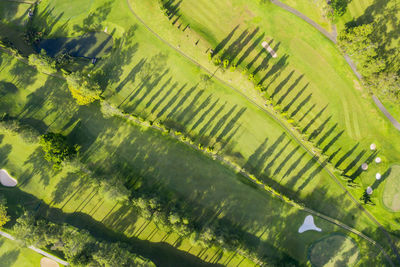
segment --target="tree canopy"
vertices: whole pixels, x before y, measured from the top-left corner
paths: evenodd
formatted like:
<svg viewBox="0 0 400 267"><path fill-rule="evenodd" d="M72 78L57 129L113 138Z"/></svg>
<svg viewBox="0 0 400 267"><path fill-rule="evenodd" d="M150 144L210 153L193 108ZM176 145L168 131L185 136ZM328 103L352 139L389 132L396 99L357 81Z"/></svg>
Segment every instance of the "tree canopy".
<svg viewBox="0 0 400 267"><path fill-rule="evenodd" d="M42 148L45 153L44 158L48 161L53 163L55 168L59 168L62 162L67 159L71 159L73 157L77 154L79 150L79 146L73 146L68 143L66 137L61 134L51 132L41 136L40 141Z"/></svg>

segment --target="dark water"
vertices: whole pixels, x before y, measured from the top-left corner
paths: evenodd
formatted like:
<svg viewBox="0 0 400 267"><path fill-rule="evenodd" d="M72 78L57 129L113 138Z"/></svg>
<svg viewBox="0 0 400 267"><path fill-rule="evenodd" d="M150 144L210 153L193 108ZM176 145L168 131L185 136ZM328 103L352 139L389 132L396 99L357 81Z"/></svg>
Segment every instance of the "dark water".
<svg viewBox="0 0 400 267"><path fill-rule="evenodd" d="M64 37L49 39L42 40L38 47L38 51L45 50L49 56L53 57L61 53L68 53L74 57L98 58L111 51L113 44L113 40L112 36L102 32L96 33L89 33L82 36L76 37Z"/></svg>

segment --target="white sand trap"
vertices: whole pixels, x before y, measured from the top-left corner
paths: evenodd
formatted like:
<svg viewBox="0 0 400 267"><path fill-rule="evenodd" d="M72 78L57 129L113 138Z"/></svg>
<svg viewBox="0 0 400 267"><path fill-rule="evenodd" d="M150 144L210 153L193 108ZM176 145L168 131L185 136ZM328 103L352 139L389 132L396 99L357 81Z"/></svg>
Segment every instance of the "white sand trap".
<svg viewBox="0 0 400 267"><path fill-rule="evenodd" d="M17 184L17 180L11 177L5 169L1 169L0 172L0 182L3 186L10 187L15 187Z"/></svg>
<svg viewBox="0 0 400 267"><path fill-rule="evenodd" d="M305 219L303 224L302 225L297 232L302 233L306 231L312 230L320 232L322 231L321 228L316 227L315 223L314 225L314 220L312 215L307 215Z"/></svg>
<svg viewBox="0 0 400 267"><path fill-rule="evenodd" d="M40 262L40 266L43 267L59 267L59 264L55 261L49 258L45 257L43 257Z"/></svg>
<svg viewBox="0 0 400 267"><path fill-rule="evenodd" d="M272 49L266 41L265 40L262 44L263 47L270 53L273 58L276 58L277 57L277 53Z"/></svg>

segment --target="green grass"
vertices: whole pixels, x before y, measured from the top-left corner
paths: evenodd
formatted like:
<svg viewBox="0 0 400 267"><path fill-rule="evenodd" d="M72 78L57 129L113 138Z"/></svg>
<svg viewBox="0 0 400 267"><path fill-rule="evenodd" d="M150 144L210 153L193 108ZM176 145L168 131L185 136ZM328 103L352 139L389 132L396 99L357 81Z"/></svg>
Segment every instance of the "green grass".
<svg viewBox="0 0 400 267"><path fill-rule="evenodd" d="M0 261L2 266L13 267L25 266L28 267L36 267L40 265L40 260L43 256L27 248L20 247L16 241L12 241L4 237L0 237Z"/></svg>
<svg viewBox="0 0 400 267"><path fill-rule="evenodd" d="M330 178L292 141L272 119L231 89L215 81L207 87L203 84L195 86L204 72L156 39L133 18L124 1L115 2L102 27L107 26L116 40L116 48L111 57L97 66L104 70L103 84L109 86L104 95L127 111L141 115L149 119L160 119L176 128L183 127L185 131L190 130L198 141L215 146L222 153L289 195L299 198L309 206L376 236L372 225L346 198ZM26 74L24 66L14 63L1 73L8 81L16 84L20 89L18 95L20 106L12 107L12 113L29 120L39 128L51 125L51 129L69 133L71 139L83 145L83 158L94 169L106 175L116 175L125 179L140 178L164 186L177 195L194 202L193 207L201 207L213 214L223 207L221 216L247 230L251 234L282 248L297 259L304 262L306 246L293 235L281 240L274 234L286 232L271 225L271 221L281 225L280 217L274 220L259 215L269 214L276 203L260 207L261 200L266 194L255 193L243 185L233 173L224 169L171 140L167 141L151 131L144 131L115 120L103 120L96 106L77 109L62 84L52 79ZM354 135L364 134L364 127L359 131L360 116L354 111L355 107L346 102L348 113L340 113L336 89L343 87L343 99L351 99L359 94L353 87L351 74L345 72L343 77L336 70L337 64L345 66L333 46L311 28L294 17L270 5L259 10L250 1L248 11L239 0L233 10L247 10L243 16L234 16L243 19L240 32L248 26L251 30L257 25L281 42L277 54L289 56L296 78L304 72L312 77L301 81L295 91L313 80L309 87L318 106L305 120L308 124L328 102L335 107L329 108L337 122L348 121L343 127L353 128ZM193 36L187 37L164 22L165 18L152 10L151 6L141 6L143 14L148 14L157 29L175 45L181 44L183 49L209 68L215 70L207 61L205 53L207 47L214 47L227 33L224 27L211 34L210 45L204 42L209 37L204 35L198 46L194 46ZM237 87L260 104L264 103L254 91L252 85L237 72L224 74L219 70L216 74ZM56 35L58 28L65 27L66 35L75 35L74 26L81 25L85 18L83 14L73 18L66 26L62 23L55 24L52 30ZM141 62L153 62L149 72L154 76L142 83L139 79L142 74ZM230 14L222 13L218 16L210 16L214 19L226 19L231 30L239 22L231 19ZM272 91L291 70L282 69L275 81L269 80ZM132 235L132 227L110 221L111 226ZM289 210L278 211L285 216L285 221L303 221L301 215L288 219ZM211 25L223 25L218 21L206 21L202 32L208 34ZM267 74L272 66L285 66L279 59L271 62L261 75ZM364 148L376 137L359 136L357 140L362 140ZM261 49L257 47L242 64L246 66ZM340 142L345 152L353 146L354 140ZM210 4L210 14L228 10L215 7ZM105 2L96 1L91 10L97 10ZM40 198L50 198L45 191L36 189L29 192L43 192ZM305 116L309 104L298 112L298 116ZM52 176L48 174L41 177L43 185ZM289 40L299 32L302 36L295 42ZM327 71L315 74L312 70L316 67ZM315 124L320 125L326 118L316 118ZM253 195L258 198L247 200L241 198ZM162 60L158 53L167 54L166 60ZM354 159L347 159L343 165L349 165ZM292 100L285 98L283 105L289 104ZM196 11L204 13L204 7L198 7ZM277 101L285 94L276 94ZM386 125L381 117L377 123ZM294 98L298 91L287 95ZM332 78L336 83L324 83ZM355 111L363 110L364 106L360 105ZM329 143L334 134L323 143ZM308 60L315 61L317 66L311 64ZM310 132L319 127L312 126ZM347 154L341 152L337 158ZM88 191L86 198L91 196ZM260 58L255 65L260 64Z"/></svg>
<svg viewBox="0 0 400 267"><path fill-rule="evenodd" d="M289 6L294 8L300 12L304 14L312 20L314 21L324 28L329 32L333 29L331 27L331 23L329 20L325 15L324 10L325 4L326 6L326 1L322 0L312 0L314 1L306 0L283 0L280 2L282 2Z"/></svg>
<svg viewBox="0 0 400 267"><path fill-rule="evenodd" d="M390 167L389 172L388 170L389 174L384 175L385 182L384 189L382 196L382 199L385 206L394 212L396 212L400 211L400 184L399 180L400 174L400 167L399 165L395 165Z"/></svg>
<svg viewBox="0 0 400 267"><path fill-rule="evenodd" d="M335 204L331 202L319 202L318 197L325 196L342 202L342 194L340 190L327 190L327 187L336 187L335 183L324 172L319 170L309 155L305 154L292 140L285 135L280 127L270 117L229 88L215 81L206 87L202 84L196 86L203 72L159 41L145 29L136 23L131 14L122 14L116 11L126 8L126 2L115 3L113 10L108 16L108 25L124 25L126 31L131 30L130 35L123 38L125 46L114 51L110 58L97 66L105 71L104 82L109 85L104 95L127 112L138 114L150 120L160 120L178 130L191 133L198 142L211 146L255 174L261 176L265 182L273 184L290 196L300 198L313 208L336 216ZM158 74L142 83L139 79L148 69ZM343 216L348 224L353 225L360 217L351 217L347 211ZM109 27L109 31L115 31L115 37L122 36L122 27ZM240 83L248 85L244 89L251 95L255 95L248 81ZM145 70L139 71L143 62L152 63ZM82 21L77 19L70 22L78 24ZM367 228L366 223L362 222L362 228ZM279 187L278 182L287 187ZM168 56L159 57L160 53ZM306 179L310 174L313 179ZM122 40L116 40L116 44ZM347 208L351 208L350 202Z"/></svg>
<svg viewBox="0 0 400 267"><path fill-rule="evenodd" d="M303 129L308 127L305 139L314 134L314 142L325 151L333 165L344 171L343 183L352 176L360 187L348 188L357 199L361 197L366 187L374 183L375 167L358 176L359 166L373 156L368 146L373 142L378 144L380 156L385 158L388 164L398 161L399 149L399 134L375 106L367 93L362 90L344 59L332 43L305 22L273 5L259 6L250 1L219 2L215 4L206 3L201 1L183 1L179 11L183 19L178 21L174 28L162 13L158 11L157 2L131 1L132 6L151 28L175 46L180 46L183 51L213 71L216 69L208 61L205 51L218 45L214 40L222 40L228 36L231 30L240 25L231 39L222 50L227 49L247 28L250 33L258 26L261 30L239 54L239 59L263 32L266 39L274 39L275 44L279 42L278 59L267 59L267 63L263 65L266 69L258 73L257 77L261 78L268 74L264 84L268 87L267 92L271 95L275 93L273 100L280 103L283 108L288 107L289 114L297 113L293 116ZM248 96L257 99L257 95L252 87L238 71L233 73L227 71L223 73L219 71L215 74L242 91ZM375 201L376 206L366 206L388 229L398 228L391 223L395 218L384 209L380 203ZM287 187L293 188L297 192L299 188L305 190L299 194L307 194L307 189L303 189L300 182L293 186L272 172L265 172ZM259 44L241 64L242 68L247 67L262 49ZM257 127L257 131L251 130L251 137L245 140L253 140L255 134L260 132L265 123L260 124L252 121ZM249 71L254 71L266 56L260 56ZM192 31L181 32L186 23L190 23ZM313 178L308 186L320 184ZM285 161L288 157L279 157L278 161ZM253 157L249 162L254 162L259 158ZM194 42L200 39L199 45L195 46ZM269 151L259 146L259 151ZM176 26L183 24L179 31ZM311 196L307 199L320 199ZM329 209L321 208L326 202L319 207L325 211ZM232 8L220 8L225 5ZM349 99L358 99L355 103ZM332 195L339 192L334 189ZM380 169L388 165L380 165ZM239 146L244 141L238 141ZM245 118L254 118L249 115ZM245 149L250 148L248 143ZM293 36L297 36L294 42ZM277 126L271 126L272 130Z"/></svg>
<svg viewBox="0 0 400 267"><path fill-rule="evenodd" d="M141 177L145 180L157 184L186 201L187 205L182 208L190 209L198 216L192 216L197 222L204 222L217 219L225 221L226 225L235 224L251 236L257 236L261 241L259 249L271 249L271 245L279 248L302 262L306 261L306 247L321 237L320 233L310 233L298 236L297 229L307 215L243 183L241 178L231 171L185 146L154 131L137 128L117 119L109 120L103 119L95 105L87 108L76 109L62 82L38 74L36 87L27 86L21 91L19 103L25 103L24 107L15 107L12 114L21 113L21 119L30 119L31 123L51 125L50 130L62 130L82 146L82 157L91 168L102 172L104 176L111 175L127 179ZM15 177L20 181L20 189L37 197L34 202L29 198L10 201L11 209L16 210L20 205L36 208L40 199L53 207L62 209L63 215L58 214L52 219L61 220L71 214L72 218L85 214L102 223L108 228L132 238L149 239L153 242L158 242L167 237L166 242L173 244L177 239L177 235L167 235L139 217L134 210L126 206L116 204L113 200L105 199L94 191L92 187L77 178L74 169L67 168L59 173L54 173L48 163L44 162L36 145L27 145L19 138L3 132L2 142L0 148L3 152L2 165ZM217 247L203 251L197 247L192 247L187 240L176 247L199 256L206 261L214 261ZM317 220L318 225L328 231L339 231L337 227L321 220ZM226 263L232 254L227 251L217 262ZM90 225L90 219L86 219L78 225ZM240 257L236 257L230 263L241 261ZM16 193L8 190L8 198ZM275 233L294 233L282 236ZM48 214L40 208L40 214ZM365 254L370 249L366 244ZM1 73L6 78L6 70ZM70 113L65 112L67 106ZM219 214L216 219L213 214ZM359 240L360 244L366 241Z"/></svg>
<svg viewBox="0 0 400 267"><path fill-rule="evenodd" d="M50 8L55 10L52 13L53 16L58 18L58 17L62 20L67 20L67 18L71 18L79 16L79 15L88 14L89 10L95 0L87 0L83 1L79 0L71 0L67 1L61 0L52 0L49 6ZM79 8L76 7L79 6Z"/></svg>
<svg viewBox="0 0 400 267"><path fill-rule="evenodd" d="M331 235L327 236L313 244L310 249L309 255L311 264L316 267L329 266L356 266L360 256L358 248L355 242L351 239L342 235L336 234Z"/></svg>

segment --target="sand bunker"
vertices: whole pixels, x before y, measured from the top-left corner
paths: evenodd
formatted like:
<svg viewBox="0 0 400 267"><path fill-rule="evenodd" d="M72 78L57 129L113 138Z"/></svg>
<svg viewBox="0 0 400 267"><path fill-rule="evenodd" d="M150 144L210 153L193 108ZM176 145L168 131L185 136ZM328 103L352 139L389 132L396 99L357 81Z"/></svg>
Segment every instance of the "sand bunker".
<svg viewBox="0 0 400 267"><path fill-rule="evenodd" d="M323 231L320 228L316 227L315 223L314 225L314 220L312 215L307 215L305 219L303 225L299 228L298 232L301 233L305 232L306 231L312 230L320 232Z"/></svg>
<svg viewBox="0 0 400 267"><path fill-rule="evenodd" d="M270 53L273 58L276 58L277 56L276 52L272 49L266 41L265 40L262 44L263 47Z"/></svg>
<svg viewBox="0 0 400 267"><path fill-rule="evenodd" d="M59 267L59 264L55 261L49 258L45 257L43 257L40 262L40 266L43 267Z"/></svg>
<svg viewBox="0 0 400 267"><path fill-rule="evenodd" d="M2 169L0 171L0 182L3 186L10 187L15 187L17 184L17 180L11 177L6 170Z"/></svg>

